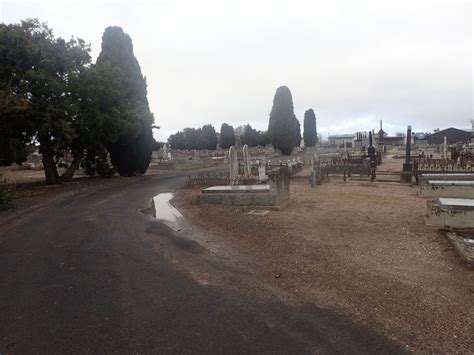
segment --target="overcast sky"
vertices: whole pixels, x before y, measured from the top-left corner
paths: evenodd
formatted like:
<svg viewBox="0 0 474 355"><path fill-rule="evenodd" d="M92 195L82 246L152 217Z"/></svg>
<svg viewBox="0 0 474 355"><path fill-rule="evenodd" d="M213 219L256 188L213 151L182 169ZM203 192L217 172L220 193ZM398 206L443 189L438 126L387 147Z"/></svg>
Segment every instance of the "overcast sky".
<svg viewBox="0 0 474 355"><path fill-rule="evenodd" d="M0 20L5 23L16 23L28 17L37 18L51 26L57 36L68 38L73 35L91 43L94 61L100 51L101 39L104 28L112 25L121 26L132 38L135 52L148 83L148 97L151 109L161 130L154 133L157 138L165 141L169 134L188 126L196 127L212 123L219 132L221 123L226 122L235 126L248 123L257 129L266 130L273 97L278 86L285 85L292 91L296 115L302 124L305 109L312 108L316 111L318 130L322 135L377 129L381 118L388 133L406 130L406 124L412 124L415 132L448 127L470 128L470 121L473 117L472 34L472 1L455 0L363 1L234 0L102 1L44 1L0 0Z"/></svg>

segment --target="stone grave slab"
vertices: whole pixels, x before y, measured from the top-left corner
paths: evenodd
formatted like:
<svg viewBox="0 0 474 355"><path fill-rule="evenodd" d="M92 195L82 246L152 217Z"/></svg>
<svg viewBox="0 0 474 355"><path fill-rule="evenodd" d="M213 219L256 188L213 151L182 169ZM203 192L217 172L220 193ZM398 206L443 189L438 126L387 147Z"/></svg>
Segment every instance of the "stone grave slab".
<svg viewBox="0 0 474 355"><path fill-rule="evenodd" d="M449 198L474 198L474 181L460 180L461 181L453 180L429 180L426 184L420 185L419 191L419 195L423 197L436 198L436 197Z"/></svg>
<svg viewBox="0 0 474 355"><path fill-rule="evenodd" d="M439 198L438 202L433 204L428 203L428 207L429 209L428 214L432 223L437 226L457 228L474 228L474 199L450 198Z"/></svg>
<svg viewBox="0 0 474 355"><path fill-rule="evenodd" d="M222 193L270 193L270 185L236 185L234 186L214 186L206 188L201 191L203 194Z"/></svg>
<svg viewBox="0 0 474 355"><path fill-rule="evenodd" d="M474 181L474 173L422 173L419 177L419 184L426 184L428 181L433 180L440 181L438 180L462 181L460 180Z"/></svg>

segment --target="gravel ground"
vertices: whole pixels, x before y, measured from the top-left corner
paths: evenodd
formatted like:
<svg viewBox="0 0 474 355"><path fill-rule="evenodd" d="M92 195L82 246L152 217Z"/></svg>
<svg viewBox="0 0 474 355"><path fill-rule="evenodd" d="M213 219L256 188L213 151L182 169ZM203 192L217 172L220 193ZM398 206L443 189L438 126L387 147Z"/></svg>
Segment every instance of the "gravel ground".
<svg viewBox="0 0 474 355"><path fill-rule="evenodd" d="M282 211L272 211L265 216L247 215L250 208L211 205L203 208L194 202L199 189L182 189L173 202L192 222L210 232L214 241L229 245L242 256L242 260L250 260L249 269L273 286L292 293L303 301L334 310L349 316L356 322L367 325L416 352L474 353L474 273L468 270L438 228L426 226L422 217L426 212L426 200L417 196L415 187L395 183L345 182L333 180L312 190L305 181L292 182L290 204Z"/></svg>

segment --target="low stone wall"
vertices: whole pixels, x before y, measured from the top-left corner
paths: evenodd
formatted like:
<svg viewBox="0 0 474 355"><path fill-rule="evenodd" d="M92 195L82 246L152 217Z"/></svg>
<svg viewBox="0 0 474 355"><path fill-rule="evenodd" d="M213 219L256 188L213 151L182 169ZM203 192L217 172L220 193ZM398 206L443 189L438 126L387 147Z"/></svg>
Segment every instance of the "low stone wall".
<svg viewBox="0 0 474 355"><path fill-rule="evenodd" d="M245 191L245 185L238 186L244 192L236 192L235 186L233 187L228 187L221 192L206 193L202 191L198 198L198 202L204 204L223 204L245 206L276 206L288 200L289 196L289 176L288 169L285 165L268 171L269 181L270 182L268 192L263 191L253 192L251 188L247 191Z"/></svg>

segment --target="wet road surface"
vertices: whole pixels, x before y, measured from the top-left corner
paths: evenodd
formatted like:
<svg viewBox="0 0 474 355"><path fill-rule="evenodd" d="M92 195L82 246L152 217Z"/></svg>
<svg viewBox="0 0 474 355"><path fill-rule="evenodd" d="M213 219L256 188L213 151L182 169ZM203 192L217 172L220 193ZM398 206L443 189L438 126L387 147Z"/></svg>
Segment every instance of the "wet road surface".
<svg viewBox="0 0 474 355"><path fill-rule="evenodd" d="M148 207L153 196L170 191L184 182L184 177L144 176L124 184L57 200L0 226L0 353L148 353L152 352L221 353L401 353L404 349L369 329L356 325L348 318L316 306L285 300L253 282L251 273L246 273L212 254L182 231L178 232L139 211Z"/></svg>

